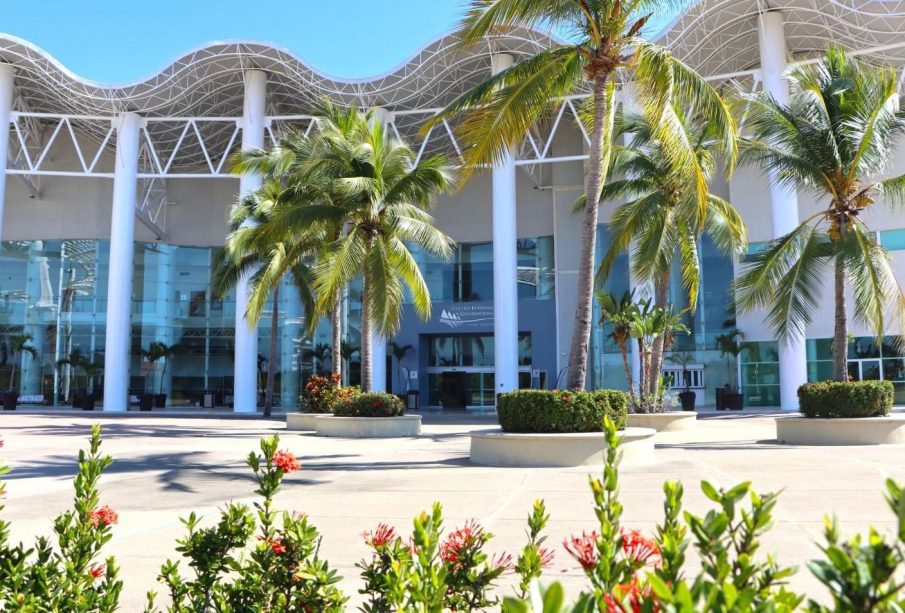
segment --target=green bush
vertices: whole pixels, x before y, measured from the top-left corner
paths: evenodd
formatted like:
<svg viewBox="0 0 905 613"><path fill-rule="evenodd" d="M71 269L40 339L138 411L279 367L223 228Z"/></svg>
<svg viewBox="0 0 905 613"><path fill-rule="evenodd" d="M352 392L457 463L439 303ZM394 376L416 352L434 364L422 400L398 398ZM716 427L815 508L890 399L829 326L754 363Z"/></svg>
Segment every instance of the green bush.
<svg viewBox="0 0 905 613"><path fill-rule="evenodd" d="M340 402L334 408L334 414L338 416L357 417L392 417L405 415L406 404L397 396L383 392L369 392L360 394Z"/></svg>
<svg viewBox="0 0 905 613"><path fill-rule="evenodd" d="M306 383L303 393L300 397L300 412L323 414L332 413L336 404L357 395L360 390L356 387L342 387L341 378L337 373L329 376L312 375Z"/></svg>
<svg viewBox="0 0 905 613"><path fill-rule="evenodd" d="M891 381L863 381L853 382L826 381L815 383L807 383L799 387L798 392L801 413L807 417L839 418L885 416L892 410L894 396L894 387Z"/></svg>
<svg viewBox="0 0 905 613"><path fill-rule="evenodd" d="M497 411L500 424L503 430L509 432L564 433L591 432L602 432L603 417L609 416L619 429L624 428L627 417L627 401L624 393L614 390L601 390L593 392L566 390L521 390L497 395Z"/></svg>

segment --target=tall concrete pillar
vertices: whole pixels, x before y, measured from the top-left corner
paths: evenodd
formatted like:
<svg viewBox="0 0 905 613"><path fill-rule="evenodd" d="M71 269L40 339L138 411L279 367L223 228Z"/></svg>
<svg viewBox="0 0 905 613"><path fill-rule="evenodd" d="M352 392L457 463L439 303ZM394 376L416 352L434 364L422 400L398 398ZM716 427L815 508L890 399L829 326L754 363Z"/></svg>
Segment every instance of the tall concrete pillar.
<svg viewBox="0 0 905 613"><path fill-rule="evenodd" d="M372 359L371 363L372 385L372 391L387 391L386 385L387 371L386 365L387 347L387 338L376 330L376 326L372 326ZM373 115L373 120L381 123L385 125L391 123L393 120L392 114L384 108L377 107L372 109ZM334 348L334 352L340 348Z"/></svg>
<svg viewBox="0 0 905 613"><path fill-rule="evenodd" d="M117 138L113 187L108 294L106 320L105 372L104 379L104 411L120 412L128 410L129 367L130 363L131 316L134 248L134 223L140 139L141 117L135 113L128 112L118 116L116 126Z"/></svg>
<svg viewBox="0 0 905 613"><path fill-rule="evenodd" d="M9 141L9 133L14 91L14 78L15 72L13 66L6 64L0 64L0 162L3 166L0 170L0 237L2 237L3 219L5 196L6 173Z"/></svg>
<svg viewBox="0 0 905 613"><path fill-rule="evenodd" d="M518 331L517 246L517 217L516 170L514 153L510 152L492 168L492 211L494 318L495 382L496 394L519 389L518 360L519 354ZM513 56L506 54L497 54L492 57L492 71L497 74L512 66L514 61Z"/></svg>
<svg viewBox="0 0 905 613"><path fill-rule="evenodd" d="M789 87L784 75L788 55L785 40L783 15L778 11L762 12L759 17L759 43L762 83L765 91L770 93L781 105L789 102ZM804 336L779 343L780 393L781 409L788 411L797 411L799 407L797 393L798 387L807 381L806 343ZM769 174L769 188L771 207L773 239L786 235L799 225L798 203L796 190L782 184L774 173Z"/></svg>
<svg viewBox="0 0 905 613"><path fill-rule="evenodd" d="M234 412L255 412L257 408L257 370L258 338L257 327L250 325L245 316L246 309L248 304L250 275L245 275L238 282L236 288L234 383ZM256 70L250 70L245 73L244 111L242 129L242 150L264 147L266 113L266 73ZM247 173L240 178L240 195L246 195L258 189L261 184L261 177Z"/></svg>

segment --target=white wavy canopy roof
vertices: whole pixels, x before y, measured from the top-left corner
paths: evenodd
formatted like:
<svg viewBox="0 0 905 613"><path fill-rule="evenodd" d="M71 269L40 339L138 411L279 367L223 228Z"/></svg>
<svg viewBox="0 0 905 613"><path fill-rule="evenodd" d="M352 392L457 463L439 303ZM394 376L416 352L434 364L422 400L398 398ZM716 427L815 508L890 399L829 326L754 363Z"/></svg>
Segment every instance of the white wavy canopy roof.
<svg viewBox="0 0 905 613"><path fill-rule="evenodd" d="M854 50L874 49L905 43L905 1L899 0L700 0L676 19L658 38L659 42L671 49L673 53L707 76L748 70L759 66L758 37L758 14L764 11L779 10L783 13L787 46L794 59L805 59L819 53L832 43ZM867 56L878 63L900 65L905 63L905 47L882 49Z"/></svg>

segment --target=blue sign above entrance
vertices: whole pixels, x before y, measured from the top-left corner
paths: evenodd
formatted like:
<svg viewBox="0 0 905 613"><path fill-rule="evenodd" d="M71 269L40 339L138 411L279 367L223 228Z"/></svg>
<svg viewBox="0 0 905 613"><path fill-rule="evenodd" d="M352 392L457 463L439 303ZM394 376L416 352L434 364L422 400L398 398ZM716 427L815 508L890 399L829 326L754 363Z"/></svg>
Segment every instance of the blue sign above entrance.
<svg viewBox="0 0 905 613"><path fill-rule="evenodd" d="M436 321L452 329L469 328L486 328L492 324L494 316L494 308L492 305L480 304L455 304L442 307Z"/></svg>

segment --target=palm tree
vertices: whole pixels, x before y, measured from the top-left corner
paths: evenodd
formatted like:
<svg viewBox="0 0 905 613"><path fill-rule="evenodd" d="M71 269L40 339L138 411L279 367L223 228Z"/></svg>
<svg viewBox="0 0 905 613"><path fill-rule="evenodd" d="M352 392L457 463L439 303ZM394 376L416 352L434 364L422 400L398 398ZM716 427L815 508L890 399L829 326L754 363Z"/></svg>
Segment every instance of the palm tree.
<svg viewBox="0 0 905 613"><path fill-rule="evenodd" d="M282 236L283 240L274 240L272 233L264 229L275 207L292 203L295 195L283 187L275 177L267 176L257 191L239 200L231 210L229 220L232 230L227 239L225 247L216 257L212 279L213 292L222 298L228 291L236 286L240 278L250 274L249 295L246 317L250 325L256 325L263 314L268 296L272 298L270 342L263 414L268 418L272 411L277 363L277 343L279 335L279 301L280 285L285 277L289 277L297 289L306 317L306 332L313 333L318 321L311 285L310 258L324 237L316 226L308 227L304 232Z"/></svg>
<svg viewBox="0 0 905 613"><path fill-rule="evenodd" d="M330 183L326 199L333 206L323 206L325 222L336 218L336 209L342 212L343 233L327 247L317 263L315 284L319 306L324 309L333 304L335 297L357 277L362 277L361 357L362 391L371 390L372 330L384 336L392 336L400 322L404 285L408 288L417 314L424 319L430 316L431 304L429 291L408 245L416 245L429 254L449 257L454 242L435 227L428 210L435 195L450 188L452 183L451 169L444 158L436 156L416 162L416 152L397 139L372 114L325 105L318 119L318 131L310 137L317 143L308 172Z"/></svg>
<svg viewBox="0 0 905 613"><path fill-rule="evenodd" d="M628 392L634 403L634 384L630 364L628 358L628 349L631 337L631 326L637 314L637 308L633 301L634 293L627 290L620 298L611 292L598 291L596 295L601 308L602 314L600 322L602 326L608 322L612 328L610 336L618 346L621 354Z"/></svg>
<svg viewBox="0 0 905 613"><path fill-rule="evenodd" d="M56 367L60 369L66 368L75 371L80 368L89 363L88 357L81 353L80 348L76 347L64 358L57 360ZM70 393L70 397L66 400L71 400L73 396L79 396L78 376L73 376L74 386L74 393Z"/></svg>
<svg viewBox="0 0 905 613"><path fill-rule="evenodd" d="M684 171L679 168L658 136L657 127L649 122L649 116L625 113L617 119L617 134L625 136L629 141L626 147L615 147L608 174L623 177L604 184L600 201L628 199L614 211L609 224L610 246L602 261L598 274L601 282L607 279L618 256L631 251L632 274L641 281L653 284L654 305L665 307L669 300L669 279L674 263L678 259L692 314L697 304L700 270L699 245L703 235L709 236L721 254L731 258L743 256L747 246L746 224L729 202L707 191L703 207L699 204L697 187L684 181ZM711 124L676 107L674 113L678 127L692 145L698 164L707 182L713 177L716 164L713 154L716 132ZM654 344L651 365L653 376L649 378L646 393L654 395L662 368L664 351L662 336Z"/></svg>
<svg viewBox="0 0 905 613"><path fill-rule="evenodd" d="M727 383L733 391L737 388L738 377L733 375L730 357L737 363L739 356L744 349L744 344L739 342L745 335L739 330L733 328L724 333L717 336L714 339L716 349L720 352L720 358L725 358L727 366Z"/></svg>
<svg viewBox="0 0 905 613"><path fill-rule="evenodd" d="M405 382L402 376L402 361L406 358L408 354L414 351L414 347L410 344L401 345L393 341L390 345L391 352L396 361L397 369L397 381L399 388L399 392L403 394L407 391L405 388Z"/></svg>
<svg viewBox="0 0 905 613"><path fill-rule="evenodd" d="M344 373L346 383L347 385L351 378L351 360L354 354L360 351L360 347L352 345L352 343L347 339L341 340L340 349L341 358L344 366L342 373Z"/></svg>
<svg viewBox="0 0 905 613"><path fill-rule="evenodd" d="M163 367L160 375L159 394L163 394L163 390L164 376L168 360L178 352L178 345L171 346L161 341L154 341L149 344L148 348L140 351L142 357L150 363L152 368L156 368L156 362L163 360ZM87 363L87 360L78 365L84 368Z"/></svg>
<svg viewBox="0 0 905 613"><path fill-rule="evenodd" d="M873 67L848 56L841 49L831 48L819 63L797 66L788 76L793 90L789 104L784 106L767 94L749 96L750 108L746 125L751 135L743 144L743 159L773 173L784 184L809 191L825 201L825 208L805 219L795 230L767 244L766 248L748 258L746 271L735 281L740 309L767 308L767 318L781 342L803 335L814 314L827 267L833 264L835 308L833 352L835 380L847 379L848 315L846 309L846 289L851 289L855 318L870 328L881 341L887 326L888 307L900 323L905 315L905 298L891 267L889 258L861 217L880 197L891 203L905 203L905 175L885 179L900 137L905 133L905 115L900 110L897 78L894 70Z"/></svg>
<svg viewBox="0 0 905 613"><path fill-rule="evenodd" d="M33 340L33 335L27 332L22 334L12 336L9 340L10 346L10 351L12 355L12 362L9 387L8 391L11 393L14 387L15 378L18 362L18 357L23 354L29 354L34 360L38 355L38 351L30 344Z"/></svg>
<svg viewBox="0 0 905 613"><path fill-rule="evenodd" d="M637 309L631 322L630 333L631 337L636 339L641 361L638 402L635 408L642 412L657 412L661 410L659 389L660 385L660 375L652 370L652 356L655 343L661 338L663 350L669 350L674 342L675 335L680 333L687 334L689 330L682 321L683 311L675 312L670 304L664 307L655 305L649 300L643 300L637 303ZM655 392L648 392L652 387ZM655 377L654 383L649 381Z"/></svg>
<svg viewBox="0 0 905 613"><path fill-rule="evenodd" d="M672 13L686 5L685 0L472 0L459 30L463 45L472 45L508 29L543 27L565 32L568 38L505 69L453 101L435 121L460 113L464 114L457 128L463 144L466 173L503 159L524 140L527 131L550 112L563 96L591 92L582 111L591 124L584 200L596 204L606 179L612 148L617 73L636 82L639 100L667 153L684 172L685 182L696 187L701 208L706 200L706 179L691 145L677 128L674 101L694 106L713 127L717 146L731 168L735 161L737 128L729 109L715 90L691 69L671 56L666 50L641 38L642 29L654 13ZM576 313L568 365L567 387L584 388L591 327L598 206L587 206L581 229Z"/></svg>
<svg viewBox="0 0 905 613"><path fill-rule="evenodd" d="M321 369L320 368L329 358L333 353L331 346L325 343L317 343L314 346L303 351L303 359L312 360L312 369L315 374L320 374Z"/></svg>

